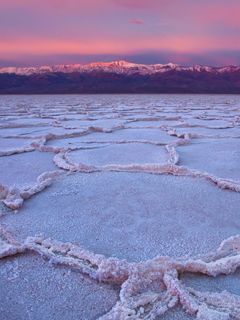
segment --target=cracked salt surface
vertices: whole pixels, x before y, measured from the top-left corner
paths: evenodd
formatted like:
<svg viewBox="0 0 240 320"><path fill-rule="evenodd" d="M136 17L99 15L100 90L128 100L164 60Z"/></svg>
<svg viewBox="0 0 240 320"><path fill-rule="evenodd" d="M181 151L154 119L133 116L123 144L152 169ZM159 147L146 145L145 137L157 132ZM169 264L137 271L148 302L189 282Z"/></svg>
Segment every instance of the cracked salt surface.
<svg viewBox="0 0 240 320"><path fill-rule="evenodd" d="M227 276L225 275L220 275L216 278L211 278L204 275L198 275L189 273L183 274L181 278L184 283L188 286L201 290L201 291L206 290L210 292L220 292L224 290L226 290L231 293L233 294L240 295L240 269L233 274Z"/></svg>
<svg viewBox="0 0 240 320"><path fill-rule="evenodd" d="M186 166L193 169L197 169L202 171L206 171L215 175L216 176L236 180L240 180L240 171L239 167L240 159L240 139L225 139L217 140L197 139L192 143L177 149L181 160L179 164Z"/></svg>
<svg viewBox="0 0 240 320"><path fill-rule="evenodd" d="M199 138L203 137L214 138L214 137L219 138L240 138L240 127L229 128L223 129L215 129L207 127L184 127L182 128L176 128L176 133L181 134L186 133L192 136L192 138L199 137Z"/></svg>
<svg viewBox="0 0 240 320"><path fill-rule="evenodd" d="M111 285L99 284L76 271L72 271L68 268L64 267L55 267L50 265L40 257L32 254L30 255L24 255L0 261L0 309L1 319L16 320L20 320L33 319L37 320L48 319L96 319L110 310L118 300L118 290Z"/></svg>
<svg viewBox="0 0 240 320"><path fill-rule="evenodd" d="M19 154L15 154L10 157L0 157L0 165L1 169L0 176L0 183L1 183L10 187L11 186L21 187L28 186L34 183L39 175L47 171L53 171L58 169L54 164L52 158L52 154L35 151L33 152L28 152Z"/></svg>
<svg viewBox="0 0 240 320"><path fill-rule="evenodd" d="M162 316L156 318L156 320L188 320L195 319L195 317L191 315L187 314L182 309L178 307L179 308L175 308L167 312Z"/></svg>
<svg viewBox="0 0 240 320"><path fill-rule="evenodd" d="M0 208L0 303L1 319L98 319L106 320L145 319L186 320L196 318L202 320L240 319L240 287L239 280L240 254L239 219L240 195L239 155L240 119L240 96L190 95L93 95L47 96L0 96L0 198L2 202Z"/></svg>
<svg viewBox="0 0 240 320"><path fill-rule="evenodd" d="M111 164L121 164L148 163L166 163L168 158L166 150L161 146L157 146L145 144L143 145L135 143L125 143L120 145L116 144L111 144L105 145L91 149L80 150L72 151L69 155L69 159L75 163L83 163L91 165L102 165L100 166Z"/></svg>
<svg viewBox="0 0 240 320"><path fill-rule="evenodd" d="M102 142L100 143L107 142L125 142L130 141L134 142L135 141L140 142L160 144L166 144L174 141L176 138L170 136L163 131L159 129L145 129L147 128L139 129L123 129L123 128L115 131L106 133L107 132L95 132L82 135L76 139L60 140L51 140L47 145L60 146L66 146L66 143L74 143L77 139L77 142Z"/></svg>
<svg viewBox="0 0 240 320"><path fill-rule="evenodd" d="M7 151L25 147L30 146L30 144L34 141L32 140L29 141L24 139L4 138L1 138L0 136L0 155L2 151L6 152Z"/></svg>
<svg viewBox="0 0 240 320"><path fill-rule="evenodd" d="M217 247L220 242L233 234L237 234L240 227L240 222L238 221L240 202L239 194L231 192L224 192L208 182L200 180L196 183L194 178L125 173L99 173L90 175L82 174L74 174L57 181L50 189L34 197L25 204L19 215L6 215L1 219L5 224L16 230L22 240L28 236L40 233L62 241L76 242L95 252L132 261L139 261L149 259L159 255L180 256L189 254L193 255L210 251ZM20 223L24 218L24 224Z"/></svg>
<svg viewBox="0 0 240 320"><path fill-rule="evenodd" d="M181 124L181 121L174 120L168 119L170 120L161 120L161 118L158 120L154 120L154 117L153 120L145 121L144 120L136 121L133 120L124 125L129 128L139 127L144 128L144 127L149 128L157 128L165 126L169 126L169 125L173 126L177 126Z"/></svg>

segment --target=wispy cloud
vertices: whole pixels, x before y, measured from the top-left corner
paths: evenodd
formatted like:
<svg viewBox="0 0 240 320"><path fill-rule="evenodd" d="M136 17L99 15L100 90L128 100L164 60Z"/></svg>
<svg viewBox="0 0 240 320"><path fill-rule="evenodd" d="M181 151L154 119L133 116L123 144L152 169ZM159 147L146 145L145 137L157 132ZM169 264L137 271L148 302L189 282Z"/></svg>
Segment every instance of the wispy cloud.
<svg viewBox="0 0 240 320"><path fill-rule="evenodd" d="M128 21L130 22L128 23L138 25L143 25L144 23L144 21L140 19L132 19Z"/></svg>

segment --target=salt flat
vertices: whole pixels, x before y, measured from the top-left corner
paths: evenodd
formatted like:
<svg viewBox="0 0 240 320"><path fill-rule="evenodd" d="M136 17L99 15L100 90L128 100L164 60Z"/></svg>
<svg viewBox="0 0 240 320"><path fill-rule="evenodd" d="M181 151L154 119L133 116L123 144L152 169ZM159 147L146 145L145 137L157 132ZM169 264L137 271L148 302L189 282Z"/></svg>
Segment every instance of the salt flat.
<svg viewBox="0 0 240 320"><path fill-rule="evenodd" d="M87 95L26 96L0 96L0 99L0 217L0 303L1 319L134 319L240 319L240 288L239 284L240 248L240 220L239 215L240 193L240 97L232 95Z"/></svg>

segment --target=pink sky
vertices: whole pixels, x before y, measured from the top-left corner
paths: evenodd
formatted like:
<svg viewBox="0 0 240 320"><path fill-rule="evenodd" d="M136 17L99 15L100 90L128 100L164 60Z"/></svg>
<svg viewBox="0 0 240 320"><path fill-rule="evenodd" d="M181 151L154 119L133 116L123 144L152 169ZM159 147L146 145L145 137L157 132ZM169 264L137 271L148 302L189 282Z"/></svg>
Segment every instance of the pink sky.
<svg viewBox="0 0 240 320"><path fill-rule="evenodd" d="M128 59L132 61L148 63L165 62L169 61L186 64L201 63L218 65L223 64L240 64L240 0L203 0L199 1L187 0L76 0L0 0L0 65L29 65L49 63L62 63L89 62L95 60Z"/></svg>

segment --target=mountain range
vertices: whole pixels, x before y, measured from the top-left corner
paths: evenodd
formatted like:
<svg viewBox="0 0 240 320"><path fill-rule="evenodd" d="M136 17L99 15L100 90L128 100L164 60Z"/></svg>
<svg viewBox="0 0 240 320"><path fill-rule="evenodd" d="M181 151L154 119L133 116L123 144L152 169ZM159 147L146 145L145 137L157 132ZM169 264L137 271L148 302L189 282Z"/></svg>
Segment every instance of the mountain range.
<svg viewBox="0 0 240 320"><path fill-rule="evenodd" d="M125 61L115 61L111 62L100 62L83 65L79 64L47 66L35 67L8 67L0 68L0 94L40 94L47 93L51 94L60 93L167 93L240 93L240 66L211 67L209 66L196 65L188 67L171 63L167 64L137 64Z"/></svg>

